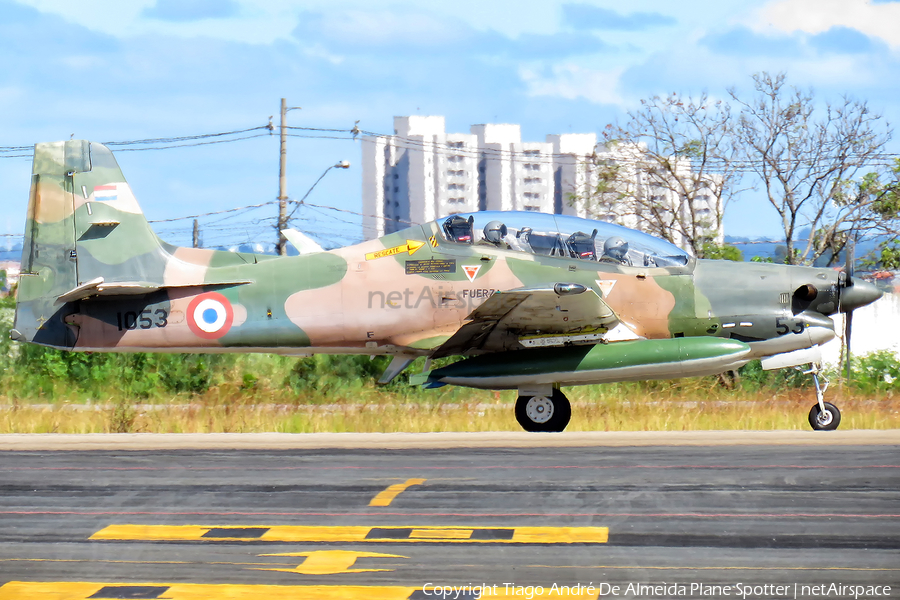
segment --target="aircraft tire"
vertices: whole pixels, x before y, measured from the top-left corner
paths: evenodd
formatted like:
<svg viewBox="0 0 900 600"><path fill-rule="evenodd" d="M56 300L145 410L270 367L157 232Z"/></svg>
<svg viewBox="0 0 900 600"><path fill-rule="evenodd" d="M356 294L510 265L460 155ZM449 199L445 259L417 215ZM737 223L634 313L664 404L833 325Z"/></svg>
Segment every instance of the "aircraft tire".
<svg viewBox="0 0 900 600"><path fill-rule="evenodd" d="M571 417L571 406L565 395L556 388L551 396L519 396L516 403L515 410L516 419L526 432L560 432L564 431Z"/></svg>
<svg viewBox="0 0 900 600"><path fill-rule="evenodd" d="M825 414L820 416L820 409L818 403L814 404L809 413L808 419L812 429L819 431L836 430L840 424L841 418L840 411L832 403L824 402Z"/></svg>

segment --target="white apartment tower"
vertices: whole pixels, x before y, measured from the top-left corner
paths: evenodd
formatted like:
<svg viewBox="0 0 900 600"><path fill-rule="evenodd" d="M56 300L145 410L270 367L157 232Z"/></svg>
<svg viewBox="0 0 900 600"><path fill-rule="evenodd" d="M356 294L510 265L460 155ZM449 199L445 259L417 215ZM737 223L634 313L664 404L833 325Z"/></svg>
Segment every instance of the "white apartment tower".
<svg viewBox="0 0 900 600"><path fill-rule="evenodd" d="M571 203L572 213L583 217L615 223L637 230L653 233L667 223L679 222L683 224L697 223L704 237L719 245L724 244L724 233L721 218L723 208L720 197L722 181L719 175L708 173L699 178L692 170L691 160L683 158L674 159L674 176L658 168L658 163L648 157L646 145L631 143L611 147L597 146L593 164L595 170L601 165L617 165L625 171L622 177L628 184L605 197L593 193L590 203L581 199L590 196L588 187L577 187L577 199ZM667 227L670 239L678 246L690 251L689 245L678 227ZM585 186L597 186L597 176L595 172L583 176ZM653 216L649 214L653 206ZM654 226L649 225L651 218Z"/></svg>
<svg viewBox="0 0 900 600"><path fill-rule="evenodd" d="M596 141L595 134L567 134L547 136L546 142L522 142L520 126L516 124L489 124L473 125L469 134L446 134L444 118L439 116L394 117L394 136L365 136L362 145L364 237L370 239L405 228L411 223L423 223L451 214L484 210L513 210L576 214L566 201L571 188L584 178Z"/></svg>
<svg viewBox="0 0 900 600"><path fill-rule="evenodd" d="M628 214L627 202L613 206L569 200L573 197L589 197L597 182L594 166L597 152L636 163L631 151L598 149L596 134L547 134L545 142L522 142L520 126L516 124L483 124L471 126L469 134L446 133L444 116L406 116L394 117L394 136L366 136L362 138L362 165L363 231L365 239L372 239L418 223L423 223L452 214L488 210L517 210L571 215L605 220L640 229L640 218ZM638 193L650 193L641 187L639 167L635 172ZM711 236L721 240L722 234L719 230ZM666 202L678 201L665 197Z"/></svg>

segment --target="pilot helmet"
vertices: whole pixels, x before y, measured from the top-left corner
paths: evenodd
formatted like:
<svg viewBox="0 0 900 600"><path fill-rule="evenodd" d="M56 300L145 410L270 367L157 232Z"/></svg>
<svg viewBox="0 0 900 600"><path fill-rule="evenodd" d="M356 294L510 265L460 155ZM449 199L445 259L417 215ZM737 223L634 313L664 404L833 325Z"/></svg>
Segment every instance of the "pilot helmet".
<svg viewBox="0 0 900 600"><path fill-rule="evenodd" d="M624 261L628 251L628 243L622 237L614 236L607 239L604 243L604 255L605 255L620 261Z"/></svg>
<svg viewBox="0 0 900 600"><path fill-rule="evenodd" d="M500 221L495 220L490 222L483 228L484 238L489 242L498 245L502 242L502 238L506 236L508 232L506 225Z"/></svg>
<svg viewBox="0 0 900 600"><path fill-rule="evenodd" d="M445 234L450 241L472 244L472 225L474 220L471 216L467 219L459 215L454 215L445 220L443 227Z"/></svg>

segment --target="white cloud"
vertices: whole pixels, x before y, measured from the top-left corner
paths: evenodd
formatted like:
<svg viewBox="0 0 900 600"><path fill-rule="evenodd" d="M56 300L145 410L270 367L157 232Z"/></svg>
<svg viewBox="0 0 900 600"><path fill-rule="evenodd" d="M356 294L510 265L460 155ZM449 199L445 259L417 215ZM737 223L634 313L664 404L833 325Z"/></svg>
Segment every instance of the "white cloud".
<svg viewBox="0 0 900 600"><path fill-rule="evenodd" d="M76 54L74 55L64 56L60 58L60 62L67 67L74 70L86 70L99 67L103 65L103 61L100 57L83 54Z"/></svg>
<svg viewBox="0 0 900 600"><path fill-rule="evenodd" d="M900 3L873 4L866 0L777 0L762 8L753 24L754 28L758 30L770 27L787 32L800 31L813 34L822 33L834 27L846 27L855 29L869 36L881 39L895 49L900 49Z"/></svg>
<svg viewBox="0 0 900 600"><path fill-rule="evenodd" d="M342 64L346 57L329 52L328 49L321 44L316 43L311 45L303 47L301 51L304 55L310 58L324 60L335 66Z"/></svg>
<svg viewBox="0 0 900 600"><path fill-rule="evenodd" d="M528 96L549 96L572 100L583 98L596 103L623 106L624 102L619 90L619 80L625 69L619 68L608 70L595 70L569 64L553 65L548 73L525 67L519 68L519 76L526 85Z"/></svg>
<svg viewBox="0 0 900 600"><path fill-rule="evenodd" d="M25 92L21 87L10 85L6 86L0 86L0 106L18 101L25 97Z"/></svg>
<svg viewBox="0 0 900 600"><path fill-rule="evenodd" d="M326 37L351 43L370 46L395 45L400 40L410 45L434 45L458 41L460 37L460 23L419 12L394 12L347 10L345 11L329 11L323 14L316 24L321 28L320 32Z"/></svg>
<svg viewBox="0 0 900 600"><path fill-rule="evenodd" d="M95 0L78 4L77 10L73 10L70 0L15 0L21 4L32 7L46 14L55 15L91 31L98 32L120 39L143 35L174 36L185 38L198 37L255 44L266 44L278 40L290 39L290 33L296 23L296 16L301 10L288 1L261 3L242 2L239 12L241 17L178 22L160 20L146 16L144 12L156 5L156 0Z"/></svg>

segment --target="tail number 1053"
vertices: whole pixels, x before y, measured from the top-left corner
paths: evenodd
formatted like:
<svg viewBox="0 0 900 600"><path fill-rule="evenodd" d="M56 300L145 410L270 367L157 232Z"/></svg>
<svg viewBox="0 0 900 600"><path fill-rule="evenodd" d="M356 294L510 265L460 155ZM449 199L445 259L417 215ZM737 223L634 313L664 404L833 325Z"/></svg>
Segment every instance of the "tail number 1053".
<svg viewBox="0 0 900 600"><path fill-rule="evenodd" d="M166 327L167 323L168 313L165 309L155 309L146 308L140 312L130 311L116 313L118 330L150 329L154 327L161 328Z"/></svg>

